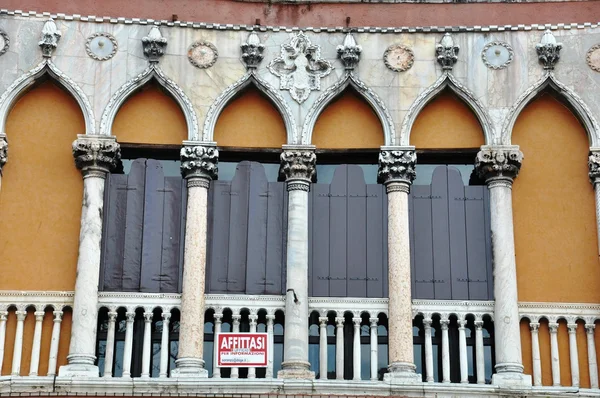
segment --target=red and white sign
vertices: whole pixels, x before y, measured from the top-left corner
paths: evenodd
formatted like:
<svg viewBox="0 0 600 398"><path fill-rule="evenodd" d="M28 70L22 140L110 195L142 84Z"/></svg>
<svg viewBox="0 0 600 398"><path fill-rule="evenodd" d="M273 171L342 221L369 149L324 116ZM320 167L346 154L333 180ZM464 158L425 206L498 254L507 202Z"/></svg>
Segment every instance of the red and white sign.
<svg viewBox="0 0 600 398"><path fill-rule="evenodd" d="M217 367L267 367L267 333L220 333L218 336L216 358Z"/></svg>

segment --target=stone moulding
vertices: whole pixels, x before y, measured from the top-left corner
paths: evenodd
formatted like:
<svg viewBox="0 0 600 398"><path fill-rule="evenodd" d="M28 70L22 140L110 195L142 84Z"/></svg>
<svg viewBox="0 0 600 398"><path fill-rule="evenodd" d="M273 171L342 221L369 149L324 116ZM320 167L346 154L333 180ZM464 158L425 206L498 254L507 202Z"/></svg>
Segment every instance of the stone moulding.
<svg viewBox="0 0 600 398"><path fill-rule="evenodd" d="M40 63L12 83L0 97L0 133L4 133L6 121L8 114L18 99L42 76L47 73L55 81L66 89L74 98L80 107L84 117L85 125L85 134L96 135L96 124L93 110L88 98L81 88L68 76L64 73L48 58L44 58Z"/></svg>
<svg viewBox="0 0 600 398"><path fill-rule="evenodd" d="M512 132L514 124L521 111L541 92L548 87L549 87L565 98L574 109L585 127L591 147L595 147L599 146L600 138L600 128L597 122L589 108L577 94L558 80L552 72L547 70L542 78L527 88L519 97L509 110L502 128L501 141L502 145L510 145Z"/></svg>
<svg viewBox="0 0 600 398"><path fill-rule="evenodd" d="M355 73L351 71L347 71L340 80L325 90L314 103L308 112L303 125L301 139L301 144L306 145L310 145L312 140L312 134L314 126L319 116L331 101L344 91L348 86L352 86L367 102L376 113L382 125L385 145L395 145L396 139L395 124L388 109L382 100L376 93L357 77Z"/></svg>
<svg viewBox="0 0 600 398"><path fill-rule="evenodd" d="M421 110L442 91L446 88L449 88L467 104L475 114L481 125L484 134L485 144L493 143L493 126L485 107L469 89L461 83L449 72L444 72L436 82L421 93L415 100L406 114L402 123L400 135L400 145L405 146L409 145L410 139L410 135L413 124Z"/></svg>
<svg viewBox="0 0 600 398"><path fill-rule="evenodd" d="M259 90L269 98L278 110L284 121L287 133L287 144L297 143L298 136L295 119L289 106L283 97L279 94L277 90L267 82L259 77L252 69L238 80L223 91L214 101L207 112L203 129L202 138L202 142L213 142L214 130L218 118L222 111L233 98L247 87L252 84Z"/></svg>
<svg viewBox="0 0 600 398"><path fill-rule="evenodd" d="M184 92L172 79L168 78L159 66L155 63L152 63L139 74L125 83L112 95L103 112L100 124L100 135L112 135L111 131L115 116L122 105L134 92L142 87L151 80L154 79L164 88L168 91L178 104L184 113L188 130L188 140L195 141L199 140L198 120L192 104L188 97Z"/></svg>

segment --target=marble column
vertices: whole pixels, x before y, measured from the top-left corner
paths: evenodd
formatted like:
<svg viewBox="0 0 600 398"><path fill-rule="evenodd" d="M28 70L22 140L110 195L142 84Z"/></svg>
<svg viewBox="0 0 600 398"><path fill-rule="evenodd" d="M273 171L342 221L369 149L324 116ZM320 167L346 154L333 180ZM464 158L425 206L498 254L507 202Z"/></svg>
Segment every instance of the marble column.
<svg viewBox="0 0 600 398"><path fill-rule="evenodd" d="M590 388L595 389L599 388L598 377L598 373L597 358L595 346L594 333L595 325L593 321L585 324L586 331L587 347L588 357L588 361L590 380Z"/></svg>
<svg viewBox="0 0 600 398"><path fill-rule="evenodd" d="M287 264L287 272L285 306L284 360L282 364L282 368L278 373L277 378L302 379L314 379L315 375L310 369L310 364L308 360L308 332L309 328L308 301L308 195L310 188L310 184L316 180L316 157L313 146L298 146L284 145L281 156L280 179L285 179L287 184L288 198Z"/></svg>
<svg viewBox="0 0 600 398"><path fill-rule="evenodd" d="M179 354L176 363L177 368L171 372L171 377L208 377L208 371L204 368L203 351L205 304L205 283L207 224L207 210L208 192L210 181L217 178L218 168L218 151L213 144L208 145L184 140L184 145L181 151L181 172L187 183L188 190L183 279L181 306L181 314L179 348Z"/></svg>
<svg viewBox="0 0 600 398"><path fill-rule="evenodd" d="M597 223L597 236L598 252L600 255L600 148L590 148L590 151L588 161L589 173L589 177L594 189L595 193L596 221ZM1 167L1 159L0 161L0 169Z"/></svg>
<svg viewBox="0 0 600 398"><path fill-rule="evenodd" d="M72 319L71 335L68 359L68 365L59 368L59 377L99 377L99 370L95 362L98 303L98 291L101 251L103 200L104 202L104 187L106 175L120 163L120 147L113 136L102 136L78 135L78 139L73 144L73 155L75 159L75 164L81 171L83 175L83 194L79 248Z"/></svg>
<svg viewBox="0 0 600 398"><path fill-rule="evenodd" d="M2 170L8 159L8 145L5 134L0 133L0 191L1 193L2 177Z"/></svg>
<svg viewBox="0 0 600 398"><path fill-rule="evenodd" d="M533 379L533 386L542 386L542 376L541 359L539 339L539 328L540 324L537 322L531 322L529 326L530 326L532 343L532 357Z"/></svg>
<svg viewBox="0 0 600 398"><path fill-rule="evenodd" d="M494 291L495 301L494 306L496 363L495 368L496 372L492 377L492 384L504 388L513 388L530 387L532 383L531 376L523 374L520 333L514 239L512 205L512 184L520 169L523 158L523 154L519 150L518 146L482 146L477 155L475 165L478 174L487 184L490 196L490 223L492 238L492 251L494 274Z"/></svg>
<svg viewBox="0 0 600 398"><path fill-rule="evenodd" d="M411 286L408 198L410 187L415 177L416 154L413 147L381 147L379 158L378 182L385 184L388 198L388 259L389 301L388 318L389 326L388 330L389 348L389 372L385 374L384 380L394 383L421 383L421 377L416 374L416 367L414 363L413 350Z"/></svg>

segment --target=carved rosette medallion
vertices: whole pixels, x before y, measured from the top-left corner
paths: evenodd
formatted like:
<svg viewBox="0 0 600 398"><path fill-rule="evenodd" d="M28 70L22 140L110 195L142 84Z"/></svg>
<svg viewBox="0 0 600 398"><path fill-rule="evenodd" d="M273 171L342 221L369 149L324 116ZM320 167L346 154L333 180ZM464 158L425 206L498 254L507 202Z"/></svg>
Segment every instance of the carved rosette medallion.
<svg viewBox="0 0 600 398"><path fill-rule="evenodd" d="M479 177L488 183L492 180L498 179L503 180L512 180L517 177L519 171L523 160L523 153L515 146L488 146L481 149L476 156L475 169Z"/></svg>
<svg viewBox="0 0 600 398"><path fill-rule="evenodd" d="M536 49L538 56L538 60L543 66L545 70L553 70L556 64L560 58L560 51L562 48L562 43L557 43L556 39L550 30L546 30L542 37L540 43L536 44Z"/></svg>
<svg viewBox="0 0 600 398"><path fill-rule="evenodd" d="M8 144L4 135L0 135L0 177L1 175L3 166L5 165L8 159Z"/></svg>
<svg viewBox="0 0 600 398"><path fill-rule="evenodd" d="M408 193L408 188L415 178L416 174L415 168L417 158L416 153L413 147L408 148L384 149L379 153L379 167L377 179L379 184L380 183L392 186L395 185L403 186L403 191ZM388 189L388 193L397 189L392 188L392 190ZM401 183L399 184L392 184L394 183Z"/></svg>
<svg viewBox="0 0 600 398"><path fill-rule="evenodd" d="M597 72L600 72L600 44L596 44L598 45L595 45L589 49L586 55L586 61L589 67L593 70Z"/></svg>
<svg viewBox="0 0 600 398"><path fill-rule="evenodd" d="M10 46L10 39L6 32L4 30L0 29L0 56L6 53L8 50Z"/></svg>
<svg viewBox="0 0 600 398"><path fill-rule="evenodd" d="M76 167L82 171L84 178L91 176L104 178L106 173L117 168L121 163L121 158L120 145L112 138L79 136L79 138L73 142L72 149Z"/></svg>
<svg viewBox="0 0 600 398"><path fill-rule="evenodd" d="M213 146L197 145L184 145L180 151L181 163L181 170L182 176L188 180L188 186L200 186L208 188L209 181L217 179L218 173L218 158L219 154L218 149Z"/></svg>
<svg viewBox="0 0 600 398"><path fill-rule="evenodd" d="M594 150L590 151L588 160L589 174L590 181L593 183L600 182L600 151Z"/></svg>
<svg viewBox="0 0 600 398"><path fill-rule="evenodd" d="M49 19L44 25L42 29L41 39L38 44L41 48L43 57L47 58L51 57L53 52L57 47L60 39L62 35L58 29L55 23L52 19Z"/></svg>
<svg viewBox="0 0 600 398"><path fill-rule="evenodd" d="M512 48L508 43L504 42L490 42L484 46L481 54L483 62L488 68L496 70L502 69L507 67L512 61L514 57L514 52Z"/></svg>
<svg viewBox="0 0 600 398"><path fill-rule="evenodd" d="M414 62L414 54L412 50L408 47L403 45L390 45L386 50L383 55L383 59L386 67L393 71L399 72L403 72L409 70L413 66Z"/></svg>
<svg viewBox="0 0 600 398"><path fill-rule="evenodd" d="M300 190L309 191L309 182L316 182L316 155L313 149L305 148L296 148L292 149L285 149L282 153L280 157L281 162L279 171L280 179L284 180L288 182L288 191L295 190Z"/></svg>
<svg viewBox="0 0 600 398"><path fill-rule="evenodd" d="M108 33L98 32L91 35L86 41L86 51L88 55L93 59L100 61L105 61L111 59L116 53L118 48L118 44L116 40L113 36Z"/></svg>
<svg viewBox="0 0 600 398"><path fill-rule="evenodd" d="M204 41L198 41L193 43L188 50L188 59L190 63L198 68L203 69L209 68L214 65L218 58L218 50L212 43Z"/></svg>
<svg viewBox="0 0 600 398"><path fill-rule="evenodd" d="M281 56L271 61L268 67L271 73L280 78L280 90L288 90L292 98L299 103L303 103L308 97L313 90L320 90L320 79L328 75L333 68L330 62L321 58L320 46L312 44L308 37L302 31L291 37L289 44L281 44Z"/></svg>

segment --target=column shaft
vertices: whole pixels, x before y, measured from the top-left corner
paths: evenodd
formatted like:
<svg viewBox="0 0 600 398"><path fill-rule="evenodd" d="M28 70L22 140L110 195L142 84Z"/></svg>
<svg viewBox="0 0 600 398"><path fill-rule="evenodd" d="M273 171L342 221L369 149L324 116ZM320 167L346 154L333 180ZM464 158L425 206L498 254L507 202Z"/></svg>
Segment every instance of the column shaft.
<svg viewBox="0 0 600 398"><path fill-rule="evenodd" d="M539 337L539 323L535 322L530 323L532 343L532 351L533 373L533 386L541 386L542 384L541 358L540 352Z"/></svg>
<svg viewBox="0 0 600 398"><path fill-rule="evenodd" d="M560 363L558 342L557 335L558 327L558 323L554 322L549 324L550 333L551 353L552 376L553 386L561 386L560 373Z"/></svg>
<svg viewBox="0 0 600 398"><path fill-rule="evenodd" d="M588 359L588 361L590 380L590 387L596 390L599 386L598 375L597 356L595 346L594 335L595 323L589 323L585 325L586 329Z"/></svg>
<svg viewBox="0 0 600 398"><path fill-rule="evenodd" d="M378 381L378 329L377 331L378 325L377 325L379 318L370 318L370 341L371 363L371 381Z"/></svg>
<svg viewBox="0 0 600 398"><path fill-rule="evenodd" d="M360 328L361 318L353 318L353 376L353 380L361 380L361 355L360 332Z"/></svg>
<svg viewBox="0 0 600 398"><path fill-rule="evenodd" d="M319 378L322 380L327 380L328 361L327 344L327 327L328 317L319 317L320 347L319 357L320 365Z"/></svg>
<svg viewBox="0 0 600 398"><path fill-rule="evenodd" d="M108 320L107 335L105 355L104 369L103 376L108 378L112 377L112 372L114 357L115 336L116 328L115 330L117 315L119 314L115 311L110 311L108 314Z"/></svg>
<svg viewBox="0 0 600 398"><path fill-rule="evenodd" d="M572 386L578 387L580 382L579 367L577 344L576 336L577 324L568 324L569 346L570 361L571 373L571 378Z"/></svg>

